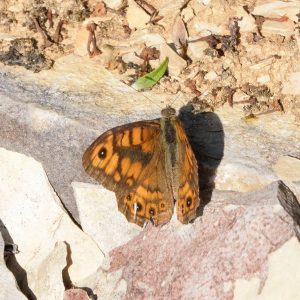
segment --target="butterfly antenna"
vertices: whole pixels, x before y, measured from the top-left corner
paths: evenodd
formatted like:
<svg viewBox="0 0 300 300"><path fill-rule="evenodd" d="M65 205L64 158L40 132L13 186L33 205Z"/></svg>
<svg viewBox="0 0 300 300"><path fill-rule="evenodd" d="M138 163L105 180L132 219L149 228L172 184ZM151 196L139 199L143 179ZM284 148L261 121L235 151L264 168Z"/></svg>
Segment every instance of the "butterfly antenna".
<svg viewBox="0 0 300 300"><path fill-rule="evenodd" d="M183 97L188 100L186 102L181 100L182 105L185 106L189 99L188 99L184 92L188 91L189 88L186 86L181 90L179 91L177 96L171 101L170 102L167 106L171 106L172 107L174 103L178 100L180 96L184 96ZM152 104L156 106L161 110L163 108L160 106L154 101L143 93L146 92L146 91L140 91L129 85L128 85L130 88L142 95L145 99L149 100ZM197 73L189 80L194 80L199 74L199 72L195 72ZM162 85L158 82L157 85L160 86ZM150 92L151 90L150 88L148 91Z"/></svg>

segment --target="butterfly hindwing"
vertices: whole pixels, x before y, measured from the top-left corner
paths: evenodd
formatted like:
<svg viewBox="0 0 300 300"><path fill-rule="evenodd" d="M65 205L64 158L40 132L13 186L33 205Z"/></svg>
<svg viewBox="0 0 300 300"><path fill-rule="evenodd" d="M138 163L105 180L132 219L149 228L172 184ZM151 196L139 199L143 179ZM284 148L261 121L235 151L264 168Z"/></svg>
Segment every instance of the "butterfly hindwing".
<svg viewBox="0 0 300 300"><path fill-rule="evenodd" d="M180 120L176 120L176 130L178 145L178 170L179 182L178 197L177 201L176 206L177 217L179 221L186 224L195 218L197 209L200 203L199 198L199 193L198 172L197 161L194 154L184 129L181 124Z"/></svg>
<svg viewBox="0 0 300 300"><path fill-rule="evenodd" d="M172 218L174 204L171 189L167 181L166 170L164 164L164 154L162 149L157 148L157 151L154 156L149 165L146 166L136 188L130 191L117 193L118 205L120 211L124 213L128 221L136 223L141 226L148 220L152 221L156 226L167 223ZM157 147L160 147L157 142Z"/></svg>

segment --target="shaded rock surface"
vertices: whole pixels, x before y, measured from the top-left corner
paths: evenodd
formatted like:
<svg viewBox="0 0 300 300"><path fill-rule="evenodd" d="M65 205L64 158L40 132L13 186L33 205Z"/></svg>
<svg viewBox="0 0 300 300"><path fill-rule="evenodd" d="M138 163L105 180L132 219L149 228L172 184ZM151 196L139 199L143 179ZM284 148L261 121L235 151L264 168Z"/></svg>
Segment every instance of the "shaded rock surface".
<svg viewBox="0 0 300 300"><path fill-rule="evenodd" d="M4 248L5 244L2 236L0 233L0 246L1 250L0 265L0 280L1 292L0 299L3 300L8 299L17 300L26 299L26 298L17 287L17 284L14 276L11 272L7 267L4 258ZM1 230L2 232L2 227Z"/></svg>

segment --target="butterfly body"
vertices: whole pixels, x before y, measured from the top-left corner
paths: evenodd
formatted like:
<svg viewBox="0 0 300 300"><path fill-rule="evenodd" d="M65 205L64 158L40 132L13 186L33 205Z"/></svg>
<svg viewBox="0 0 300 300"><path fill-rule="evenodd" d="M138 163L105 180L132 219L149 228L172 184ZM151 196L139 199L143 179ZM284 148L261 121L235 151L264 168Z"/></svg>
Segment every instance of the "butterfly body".
<svg viewBox="0 0 300 300"><path fill-rule="evenodd" d="M114 128L101 135L86 151L83 157L83 165L87 173L100 182L103 186L116 193L119 209L126 217L130 221L142 226L148 219L156 225L167 223L172 217L175 204L176 203L177 218L183 223L187 223L196 217L196 210L199 205L198 174L197 162L180 121L176 116L174 109L168 107L162 111L162 118L157 120L135 122Z"/></svg>

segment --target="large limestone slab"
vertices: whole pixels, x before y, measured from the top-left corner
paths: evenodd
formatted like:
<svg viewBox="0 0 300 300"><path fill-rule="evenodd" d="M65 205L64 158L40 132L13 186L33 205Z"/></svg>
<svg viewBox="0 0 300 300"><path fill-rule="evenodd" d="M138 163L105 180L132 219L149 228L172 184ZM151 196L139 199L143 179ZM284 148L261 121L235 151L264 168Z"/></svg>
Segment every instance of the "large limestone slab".
<svg viewBox="0 0 300 300"><path fill-rule="evenodd" d="M286 290L290 289L288 295L298 295L299 277L296 273L299 268L299 244L295 238L291 239L294 234L291 217L286 213L277 200L278 184L273 183L262 190L249 193L215 192L210 203L205 206L203 216L196 219L193 224L176 226L172 222L160 228L149 226L136 238L110 252L110 264L102 273L95 290L99 291L98 296L117 299L141 297L159 299L163 298L182 299L232 299L236 292L236 284L240 285L240 278L252 278L251 287L244 284L240 289L242 299L255 299L260 282L266 282L264 295L263 299L274 299L266 296L271 295L275 297L277 290L282 289L277 295L283 295ZM284 282L286 286L280 289L280 282ZM119 295L114 294L116 290L120 291ZM290 275L294 278L289 281ZM291 266L291 274L288 273Z"/></svg>
<svg viewBox="0 0 300 300"><path fill-rule="evenodd" d="M50 261L54 259L55 263L61 266L60 276L56 278L56 283L62 281L62 270L68 263L68 273L73 284L77 283L96 271L101 264L103 259L103 254L94 241L76 226L61 206L60 201L49 183L46 175L40 163L29 157L1 148L0 153L1 170L0 177L0 191L1 195L0 204L0 212L2 220L14 242L18 245L20 252L17 256L18 263L26 270L29 287L38 295L41 291L39 283L34 283L40 279L43 272L45 262L51 268ZM60 247L64 249L64 258L58 256L59 260L57 262L54 258L58 250L53 250L57 242L63 242ZM66 255L68 247L68 258L68 262ZM48 283L52 286L51 279ZM63 258L64 263L60 262Z"/></svg>

